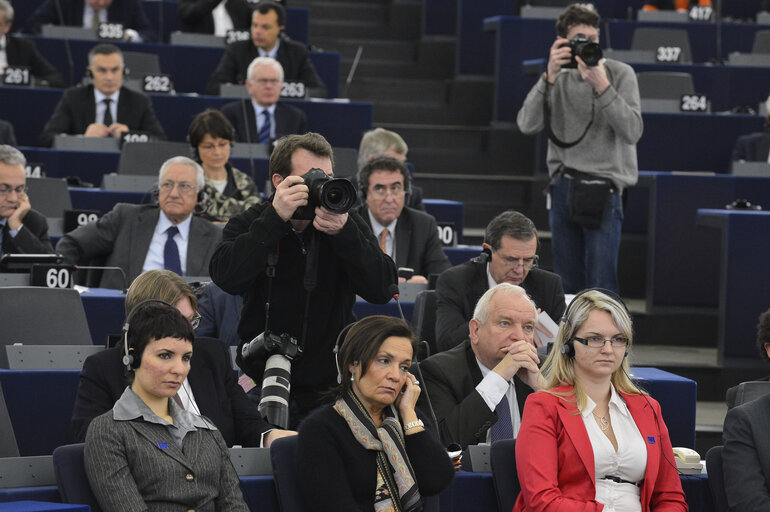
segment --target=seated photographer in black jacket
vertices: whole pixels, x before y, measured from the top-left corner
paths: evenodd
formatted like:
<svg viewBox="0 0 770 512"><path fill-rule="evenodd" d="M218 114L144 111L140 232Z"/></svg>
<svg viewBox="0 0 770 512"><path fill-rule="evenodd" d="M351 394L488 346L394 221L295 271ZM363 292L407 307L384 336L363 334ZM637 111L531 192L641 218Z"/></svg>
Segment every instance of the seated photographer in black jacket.
<svg viewBox="0 0 770 512"><path fill-rule="evenodd" d="M262 384L266 359L262 357L242 357L242 346L266 331L266 303L270 302L268 330L275 335L289 334L304 348L304 354L292 361L290 367L289 427L293 428L309 412L324 402L323 395L336 381L335 359L332 350L341 329L354 320L353 307L357 295L370 302L384 304L392 298L391 288L397 280L395 263L381 251L371 231L361 217L354 212L334 213L311 198L305 175L313 168L317 178L320 173L333 174L333 154L331 146L321 135L312 132L302 135L290 135L280 139L272 153L269 166L275 192L268 202L250 207L246 212L231 218L224 229L222 241L211 260L210 271L213 281L226 292L243 296L244 304L238 329L241 341L236 362L254 381L258 387ZM342 195L350 194L350 207L355 199L355 191L349 182L344 181L349 188ZM293 349L290 342L284 348Z"/></svg>
<svg viewBox="0 0 770 512"><path fill-rule="evenodd" d="M268 446L274 439L295 433L278 429L264 421L257 408L247 397L237 381L226 345L218 340L196 337L190 371L177 396L185 409L206 417L217 426L228 446L239 445L249 447ZM84 442L89 423L98 416L110 410L123 393L127 384L125 368L122 362L122 344L90 356L86 359L81 374L68 437L70 442ZM197 300L192 289L181 277L168 270L151 270L141 274L132 283L126 295L126 315L137 305L146 299L159 299L175 306L196 328L200 320L197 310Z"/></svg>

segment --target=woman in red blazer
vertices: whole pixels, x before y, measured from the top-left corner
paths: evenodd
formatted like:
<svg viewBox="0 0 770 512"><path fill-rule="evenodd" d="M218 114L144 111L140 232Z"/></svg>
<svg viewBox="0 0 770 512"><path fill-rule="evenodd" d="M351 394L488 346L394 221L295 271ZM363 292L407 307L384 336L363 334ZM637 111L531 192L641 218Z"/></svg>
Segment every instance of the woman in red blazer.
<svg viewBox="0 0 770 512"><path fill-rule="evenodd" d="M575 297L565 313L553 348L544 366L543 373L547 383L545 391L534 393L527 400L516 445L516 461L521 490L513 512L563 512L572 511L639 512L688 511L677 470L667 429L662 419L659 404L634 385L628 376L627 354L632 342L631 320L625 306L602 291L588 290Z"/></svg>

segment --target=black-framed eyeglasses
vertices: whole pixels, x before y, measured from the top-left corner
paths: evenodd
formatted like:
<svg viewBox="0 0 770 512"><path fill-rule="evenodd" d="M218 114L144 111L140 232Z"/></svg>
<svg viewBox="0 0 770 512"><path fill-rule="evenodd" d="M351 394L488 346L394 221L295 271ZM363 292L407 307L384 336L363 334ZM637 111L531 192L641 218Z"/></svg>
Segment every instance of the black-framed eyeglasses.
<svg viewBox="0 0 770 512"><path fill-rule="evenodd" d="M502 262L506 267L515 267L513 268L521 267L528 270L538 266L539 258L538 254L528 258L519 258L503 256L499 256ZM499 251L495 251L496 253Z"/></svg>
<svg viewBox="0 0 770 512"><path fill-rule="evenodd" d="M193 316L190 320L193 329L195 329L200 325L201 319L201 315L196 313Z"/></svg>
<svg viewBox="0 0 770 512"><path fill-rule="evenodd" d="M621 335L616 335L609 339L606 339L600 336L591 336L584 338L574 336L572 339L592 348L603 348L606 342L610 342L610 345L615 348L627 347L629 341L628 337Z"/></svg>

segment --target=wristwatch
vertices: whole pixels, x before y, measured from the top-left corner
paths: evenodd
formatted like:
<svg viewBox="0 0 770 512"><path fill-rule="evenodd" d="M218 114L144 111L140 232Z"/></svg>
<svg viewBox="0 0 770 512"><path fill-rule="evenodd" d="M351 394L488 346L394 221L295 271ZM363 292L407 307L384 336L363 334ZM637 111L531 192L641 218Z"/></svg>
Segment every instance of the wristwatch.
<svg viewBox="0 0 770 512"><path fill-rule="evenodd" d="M407 431L413 428L419 427L423 427L424 429L424 424L422 420L418 419L418 420L410 422L404 425L404 431Z"/></svg>

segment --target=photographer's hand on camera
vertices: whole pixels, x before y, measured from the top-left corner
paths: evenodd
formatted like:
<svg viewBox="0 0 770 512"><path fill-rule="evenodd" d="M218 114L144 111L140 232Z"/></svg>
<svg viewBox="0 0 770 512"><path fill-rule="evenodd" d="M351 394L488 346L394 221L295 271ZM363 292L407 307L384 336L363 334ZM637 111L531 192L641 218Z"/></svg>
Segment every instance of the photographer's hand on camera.
<svg viewBox="0 0 770 512"><path fill-rule="evenodd" d="M550 85L554 83L562 67L570 63L572 54L568 39L561 37L557 37L551 47L548 62L546 79Z"/></svg>
<svg viewBox="0 0 770 512"><path fill-rule="evenodd" d="M290 175L283 179L276 188L275 194L273 198L272 205L279 217L285 221L289 221L297 208L306 205L308 201L309 193L308 187L302 183L304 182L303 177Z"/></svg>
<svg viewBox="0 0 770 512"><path fill-rule="evenodd" d="M576 59L578 63L578 70L580 73L583 80L593 87L597 95L601 95L610 85L603 62L601 61L595 66L587 66L583 60L578 56Z"/></svg>
<svg viewBox="0 0 770 512"><path fill-rule="evenodd" d="M313 224L316 230L331 235L336 235L341 231L348 219L348 213L340 214L331 213L323 207L315 207L315 216L313 220Z"/></svg>

